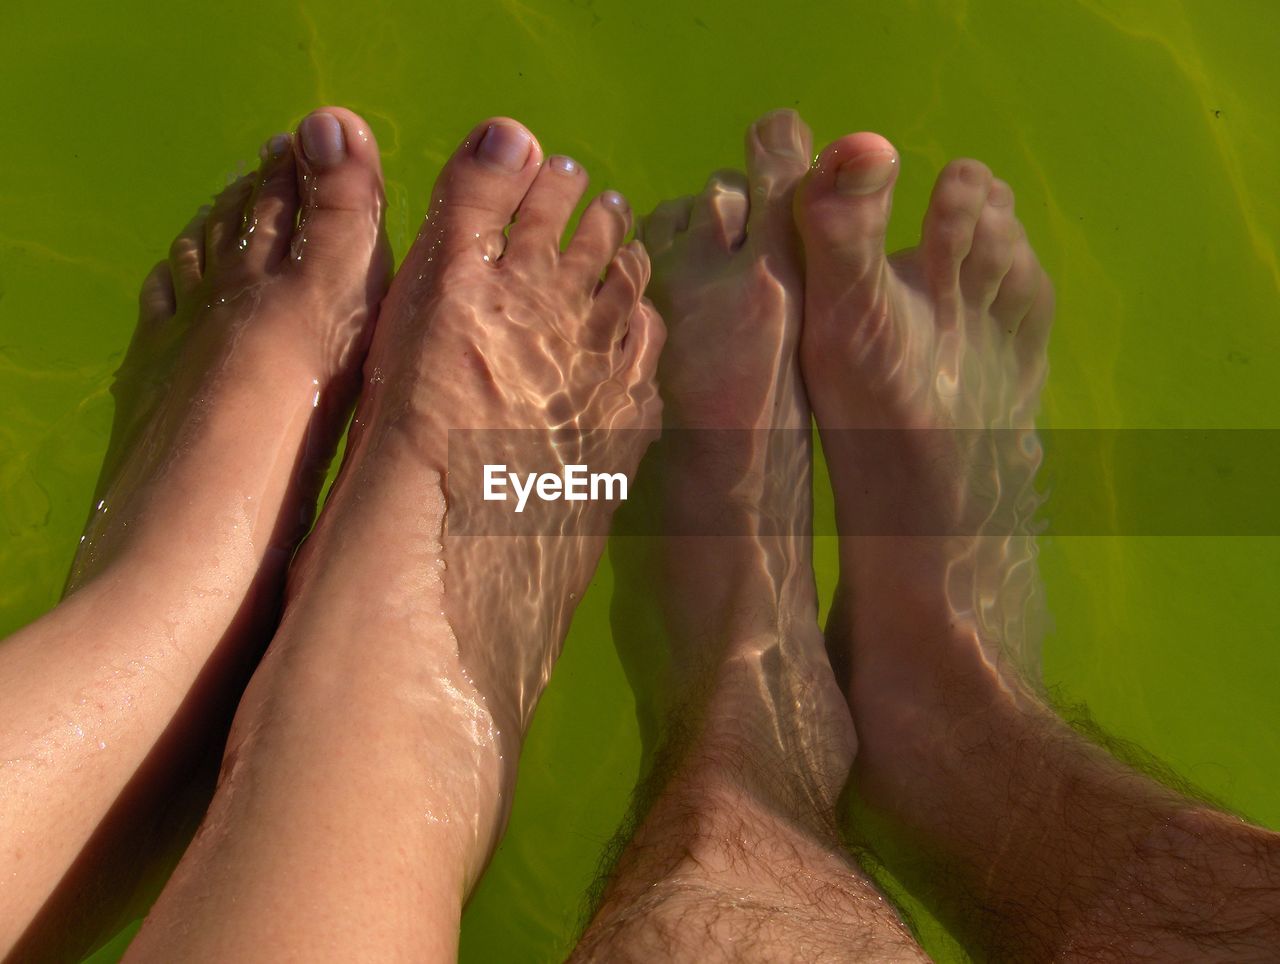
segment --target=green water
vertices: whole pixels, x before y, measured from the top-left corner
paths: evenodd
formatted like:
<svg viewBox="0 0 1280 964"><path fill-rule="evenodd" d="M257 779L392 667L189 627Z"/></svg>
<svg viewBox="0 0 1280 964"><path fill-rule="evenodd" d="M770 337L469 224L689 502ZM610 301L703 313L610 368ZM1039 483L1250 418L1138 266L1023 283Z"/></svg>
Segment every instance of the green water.
<svg viewBox="0 0 1280 964"><path fill-rule="evenodd" d="M980 156L1018 190L1020 215L1061 293L1044 424L1066 427L1280 427L1280 312L1277 308L1280 138L1273 97L1280 84L1280 17L1271 1L927 0L643 5L612 0L511 0L489 4L358 3L57 4L7 0L0 12L0 407L0 632L19 627L56 601L105 444L112 410L106 390L132 327L136 286L198 204L253 160L257 145L319 103L345 103L370 118L385 152L393 244L404 253L441 162L474 121L506 112L528 123L548 150L577 156L599 187L622 188L638 208L696 189L711 169L740 162L740 131L759 112L782 105L800 109L821 142L853 129L879 129L903 152L892 243L911 244L933 173L951 155ZM1114 733L1140 743L1204 789L1258 821L1280 827L1279 667L1280 541L1274 538L1056 537L1044 541L1043 561L1055 626L1045 645L1046 674ZM603 568L583 605L528 742L510 831L464 918L462 957L468 961L541 961L563 957L600 852L624 811L639 759L630 697L608 639L609 572ZM829 588L835 569L831 539L818 545L819 578ZM944 960L955 956L931 927L926 942Z"/></svg>

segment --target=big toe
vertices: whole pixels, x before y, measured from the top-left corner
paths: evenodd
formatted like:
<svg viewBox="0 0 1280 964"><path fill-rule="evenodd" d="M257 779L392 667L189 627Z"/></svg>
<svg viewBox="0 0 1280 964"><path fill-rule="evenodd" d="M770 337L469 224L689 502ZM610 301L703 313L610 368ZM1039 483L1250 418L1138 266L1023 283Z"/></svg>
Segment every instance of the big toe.
<svg viewBox="0 0 1280 964"><path fill-rule="evenodd" d="M515 120L498 117L475 126L452 155L437 180L424 226L409 259L432 260L437 253L494 263L506 248L506 232L542 166L543 154L533 134Z"/></svg>
<svg viewBox="0 0 1280 964"><path fill-rule="evenodd" d="M371 259L383 262L374 273L383 279L390 262L384 227L385 203L378 147L368 123L351 111L338 107L326 107L311 113L300 123L296 136L298 219L290 247L291 257L301 271L330 275L336 270L346 271L358 264L362 271ZM260 196L260 201L274 205L274 218L286 218L290 200L287 190Z"/></svg>
<svg viewBox="0 0 1280 964"><path fill-rule="evenodd" d="M745 138L745 156L750 194L751 212L747 230L750 235L765 229L788 237L793 231L792 201L796 187L807 172L812 151L812 134L795 111L785 109L772 111L759 119L748 128Z"/></svg>
<svg viewBox="0 0 1280 964"><path fill-rule="evenodd" d="M898 172L898 155L890 142L877 134L864 132L846 136L826 146L796 196L796 217L804 244L811 278L815 270L822 276L838 276L845 283L856 282L879 271L885 262L884 241L891 209L893 188Z"/></svg>

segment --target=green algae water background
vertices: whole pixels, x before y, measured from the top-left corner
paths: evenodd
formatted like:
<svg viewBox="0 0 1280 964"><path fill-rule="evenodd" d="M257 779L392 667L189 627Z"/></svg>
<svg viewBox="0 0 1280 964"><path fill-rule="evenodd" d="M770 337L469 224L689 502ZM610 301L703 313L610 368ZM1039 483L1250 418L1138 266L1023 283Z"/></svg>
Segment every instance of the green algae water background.
<svg viewBox="0 0 1280 964"><path fill-rule="evenodd" d="M0 632L12 631L56 602L108 436L109 383L131 332L137 285L196 207L254 160L258 144L318 104L345 103L369 118L384 149L393 244L404 255L441 163L473 122L494 113L526 121L548 150L578 157L599 188L620 188L639 210L698 188L713 168L739 164L742 129L758 113L783 105L801 110L820 144L850 130L878 129L902 149L892 244L913 244L932 177L949 156L982 157L1018 191L1019 212L1060 293L1043 424L1071 428L1280 428L1279 117L1271 104L1280 84L1280 16L1271 0L919 0L788 3L541 0L431 4L405 2L43 3L7 0L0 11L0 482ZM1187 779L1252 819L1280 828L1280 659L1280 539L1265 537L1051 537L1042 546L1053 628L1045 643L1045 677L1113 734L1142 745ZM565 956L601 852L623 816L640 757L630 695L612 649L607 614L612 579L605 563L584 603L528 741L510 831L464 916L464 961L549 961ZM943 961L964 959L935 925L917 915L926 946ZM834 579L834 540L818 541L819 578L828 591ZM125 934L97 959L118 957Z"/></svg>

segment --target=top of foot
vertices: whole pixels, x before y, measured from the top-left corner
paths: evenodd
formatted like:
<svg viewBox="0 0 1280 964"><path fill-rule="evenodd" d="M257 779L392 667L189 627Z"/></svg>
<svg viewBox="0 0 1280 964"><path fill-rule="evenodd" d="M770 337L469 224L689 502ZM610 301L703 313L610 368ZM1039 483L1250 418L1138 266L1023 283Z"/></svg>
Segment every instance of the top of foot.
<svg viewBox="0 0 1280 964"><path fill-rule="evenodd" d="M270 551L287 559L310 518L316 491L353 399L360 364L389 275L390 254L382 224L384 205L377 147L366 122L349 111L331 106L307 115L295 133L274 136L262 147L259 170L229 185L185 227L143 285L139 323L113 390L117 404L112 436L94 500L95 505L69 585L76 588L125 550L139 549L183 572L179 547L225 571L211 572L208 578L228 587L247 577Z"/></svg>
<svg viewBox="0 0 1280 964"><path fill-rule="evenodd" d="M629 206L617 192L606 191L589 204L564 251L560 242L588 180L581 166L568 157L545 157L533 134L514 120L493 117L470 132L440 173L423 228L391 285L366 362L366 377L341 475L315 533L295 568L291 596L316 591L351 599L364 627L373 621L416 639L440 623L457 640L455 653L423 654L455 691L468 693L494 728L509 765L567 631L568 621L597 564L616 500L531 502L516 516L512 490L504 502L482 502L483 464L503 464L511 473L555 472L568 463L586 464L592 472L632 474L662 417L653 377L664 336L661 318L642 297L650 268L643 246L621 243L630 225Z"/></svg>
<svg viewBox="0 0 1280 964"><path fill-rule="evenodd" d="M887 256L884 246L899 158L891 144L877 134L861 133L844 137L825 148L797 198L796 210L807 257L807 301L803 357L812 399L822 425L855 428L1018 428L1032 425L1047 365L1046 347L1053 306L1052 288L1014 212L1014 193L979 161L954 160L939 174L924 220L920 245L897 255Z"/></svg>

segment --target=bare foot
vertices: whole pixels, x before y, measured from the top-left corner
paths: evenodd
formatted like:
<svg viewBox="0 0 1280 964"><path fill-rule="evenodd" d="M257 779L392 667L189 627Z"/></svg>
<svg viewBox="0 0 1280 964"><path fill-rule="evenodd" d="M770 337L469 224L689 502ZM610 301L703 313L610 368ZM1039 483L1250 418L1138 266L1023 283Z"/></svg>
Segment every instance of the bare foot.
<svg viewBox="0 0 1280 964"><path fill-rule="evenodd" d="M1052 289L1013 213L1012 191L976 161L953 161L937 179L918 248L887 259L882 249L897 158L887 141L874 134L855 134L827 147L796 201L808 261L802 365L835 485L841 535L841 575L828 641L857 726L859 746L853 772L858 826L901 880L942 915L976 958L986 960L1262 960L1274 957L1280 837L1211 808L1122 764L1059 720L1039 694L1033 664L1039 587L1030 515L1036 502L1031 483L1041 455L1034 428L1053 305Z"/></svg>
<svg viewBox="0 0 1280 964"><path fill-rule="evenodd" d="M23 934L17 958L75 957L130 897L145 901L146 876L163 872L207 803L208 783L195 777L209 742L220 738L235 700L273 625L287 561L311 518L318 485L354 398L362 355L389 275L390 256L382 228L383 198L376 144L364 121L348 111L328 107L305 118L297 133L271 139L257 174L236 181L193 219L143 285L139 324L115 385L117 414L94 505L61 605L13 637L0 649L0 798L0 879L0 956Z"/></svg>
<svg viewBox="0 0 1280 964"><path fill-rule="evenodd" d="M806 305L801 357L835 490L841 541L841 576L828 637L837 671L848 692L860 739L858 771L892 782L910 755L904 748L927 745L971 707L962 696L981 702L1029 695L1036 684L1023 670L1034 665L1039 588L1029 518L1036 505L1032 481L1041 456L1033 422L1047 368L1046 347L1053 307L1052 289L1014 214L1013 191L976 160L952 161L937 178L918 247L890 257L883 250L898 156L888 141L873 133L843 137L825 149L797 198L796 211L807 254ZM946 642L922 627L952 626Z"/></svg>
<svg viewBox="0 0 1280 964"><path fill-rule="evenodd" d="M922 954L883 897L840 848L835 808L854 756L854 728L823 649L811 559L811 426L797 355L802 313L803 271L791 203L811 156L810 133L793 111L775 111L753 124L746 136L746 176L732 170L715 173L699 196L661 204L642 227L654 261L653 295L671 330L659 373L665 406L665 433L640 469L638 499L624 510L643 536L624 529L610 544L615 571L614 634L635 692L649 759L637 798L636 831L605 884L600 907L571 960L923 960Z"/></svg>
<svg viewBox="0 0 1280 964"><path fill-rule="evenodd" d="M264 147L258 173L238 179L192 219L144 283L139 323L114 387L116 417L91 516L67 587L72 591L116 560L157 562L168 567L201 558L208 569L199 582L210 592L241 593L264 560L280 571L311 520L316 492L359 385L358 373L392 264L382 224L384 204L376 144L364 120L341 108L327 108L306 118L296 136L278 135Z"/></svg>
<svg viewBox="0 0 1280 964"><path fill-rule="evenodd" d="M784 768L808 796L806 813L832 807L852 757L852 733L816 630L817 601L811 562L811 418L797 359L802 307L802 265L791 209L793 195L808 166L811 134L794 112L777 110L747 130L747 173L717 171L699 196L662 203L645 221L642 233L655 264L652 297L670 325L670 339L660 365L666 429L639 479L643 490L634 511L652 513L647 526L661 537L615 539L613 556L622 588L615 598L615 635L639 687L641 712L654 736L687 713L706 714L718 741L756 745L761 767L775 783ZM653 644L666 639L665 658Z"/></svg>
<svg viewBox="0 0 1280 964"><path fill-rule="evenodd" d="M478 502L476 460L502 461L513 471L544 471L571 461L630 476L659 426L660 404L652 377L665 335L660 317L642 297L650 268L640 244L619 246L630 224L629 206L611 190L593 200L563 253L559 242L588 179L568 157L546 158L530 133L515 121L498 118L475 128L441 173L424 226L392 285L372 344L348 453L333 494L291 577L289 611L313 605L342 622L355 618L363 635L374 625L399 638L435 640L421 658L447 687L452 705L475 740L472 782L496 781L498 800L479 800L477 874L508 807L520 740L559 651L576 605L598 562L616 501L553 502L540 509L542 531L517 535L458 520L461 508Z"/></svg>

